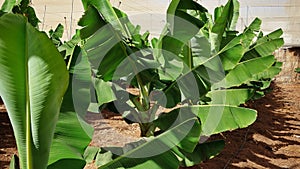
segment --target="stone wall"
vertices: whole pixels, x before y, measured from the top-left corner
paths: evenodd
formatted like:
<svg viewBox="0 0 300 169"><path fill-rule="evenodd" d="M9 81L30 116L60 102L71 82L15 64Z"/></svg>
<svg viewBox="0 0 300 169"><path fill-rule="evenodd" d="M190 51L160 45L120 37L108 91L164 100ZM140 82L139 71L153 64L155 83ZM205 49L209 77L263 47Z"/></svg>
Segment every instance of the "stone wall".
<svg viewBox="0 0 300 169"><path fill-rule="evenodd" d="M275 52L275 56L278 60L279 61L283 62L282 69L281 73L277 76L276 77L276 82L289 83L296 82L300 82L300 74L295 72L295 69L300 67L300 63L299 65L300 59L300 47L291 47L287 48L282 48L278 50Z"/></svg>

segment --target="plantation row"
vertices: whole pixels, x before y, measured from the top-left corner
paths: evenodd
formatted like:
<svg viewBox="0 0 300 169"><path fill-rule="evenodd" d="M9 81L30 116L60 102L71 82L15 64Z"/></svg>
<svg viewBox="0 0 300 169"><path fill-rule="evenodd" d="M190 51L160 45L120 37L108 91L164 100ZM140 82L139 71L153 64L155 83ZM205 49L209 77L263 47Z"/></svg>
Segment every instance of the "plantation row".
<svg viewBox="0 0 300 169"><path fill-rule="evenodd" d="M10 168L36 169L34 168L63 169L67 168L82 169L88 163L94 162L100 168L174 168L194 166L217 155L224 146L224 140L202 141L207 136L249 126L255 121L257 114L255 110L243 107L244 103L251 99L260 99L269 87L273 77L280 72L281 63L274 58L273 52L283 45L282 30L277 30L267 35L260 31L261 20L257 18L241 32L236 31L236 25L239 15L239 1L229 0L225 6L216 7L213 16L203 6L192 0L172 0L167 11L167 22L159 38L149 39L150 32L140 33L140 26L133 25L125 13L111 6L108 0L82 0L85 12L78 23L80 28L69 42L61 42L64 27L60 24L47 34L38 30L38 19L28 0L17 1L5 0L0 12L0 94L6 106L16 139L19 155L13 157ZM98 112L103 109L108 109L121 114L127 123L139 123L142 139L122 147L89 147L94 129L84 121L87 111Z"/></svg>

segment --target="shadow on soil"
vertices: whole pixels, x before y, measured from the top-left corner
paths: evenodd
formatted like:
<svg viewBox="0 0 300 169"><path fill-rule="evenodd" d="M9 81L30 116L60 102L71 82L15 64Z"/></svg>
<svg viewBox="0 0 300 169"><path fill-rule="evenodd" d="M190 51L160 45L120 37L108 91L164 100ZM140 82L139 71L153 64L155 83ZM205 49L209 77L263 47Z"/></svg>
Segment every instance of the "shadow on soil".
<svg viewBox="0 0 300 169"><path fill-rule="evenodd" d="M246 168L256 168L260 166L262 167L275 169L280 168L287 168L283 166L274 165L270 160L283 160L291 158L295 158L300 160L300 156L287 155L279 153L276 151L288 145L300 145L300 140L292 139L291 131L300 129L300 126L295 125L299 122L299 114L298 119L294 117L296 113L285 109L290 106L292 106L285 94L279 86L273 85L273 91L260 100L248 103L247 107L253 108L258 110L258 117L255 123L248 128L224 133L223 135L213 136L210 138L213 139L222 138L226 140L226 144L225 148L220 155L215 158L204 163L199 166L193 168L225 169ZM289 167L290 168L300 168L300 163ZM239 165L244 162L252 165Z"/></svg>

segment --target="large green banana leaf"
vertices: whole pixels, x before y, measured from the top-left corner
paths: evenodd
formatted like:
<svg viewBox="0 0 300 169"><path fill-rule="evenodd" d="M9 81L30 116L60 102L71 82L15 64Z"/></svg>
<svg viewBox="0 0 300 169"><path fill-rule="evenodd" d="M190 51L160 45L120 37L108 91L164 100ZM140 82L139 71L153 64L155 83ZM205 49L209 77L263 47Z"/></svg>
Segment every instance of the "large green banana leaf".
<svg viewBox="0 0 300 169"><path fill-rule="evenodd" d="M58 117L63 95L66 90L68 82L68 73L63 59L53 44L44 33L39 32L27 22L26 18L20 15L8 14L4 14L0 19L0 70L1 74L0 79L0 94L7 108L10 119L13 127L19 153L21 165L23 169L46 168L49 156L49 152L54 132L55 127Z"/></svg>
<svg viewBox="0 0 300 169"><path fill-rule="evenodd" d="M112 6L108 0L82 0L85 10L85 16L83 16L79 22L79 25L84 27L81 31L81 36L85 38L84 39L89 37L94 33L100 28L106 24L108 23L112 25L113 28L117 31L121 32L121 34L127 38L132 38L139 33L140 28L139 26L135 27L129 20L127 15L125 13L118 9L113 7Z"/></svg>
<svg viewBox="0 0 300 169"><path fill-rule="evenodd" d="M207 23L208 26L204 26L197 35L192 38L189 46L191 54L185 56L193 56L183 59L186 63L193 63L193 67L189 67L191 72L194 72L196 78L199 77L198 84L202 89L199 96L201 96L206 92L210 91L210 85L224 78L225 74L229 73L227 79L230 77L234 77L233 74L236 74L238 69L241 69L243 63L238 64L242 59L249 58L263 57L272 54L272 52L283 44L282 38L280 38L282 31L278 30L261 38L260 39L257 35L262 21L256 18L241 34L232 36L230 32L234 27L234 23L238 15L237 10L239 6L237 0L231 0L223 7L216 9L217 13L215 21L211 23ZM243 71L239 70L239 76L235 77L243 79L238 85L244 84L252 80L252 76L256 76L257 72L248 71L248 74L243 73ZM165 91L168 98L172 99L172 95L169 94L170 88L176 86L171 84ZM168 72L178 72L179 69L174 67L168 67ZM263 64L261 72L264 72L270 65ZM205 72L212 74L211 77L205 76ZM167 46L172 43L164 41L165 45ZM220 77L215 80L210 79L215 76ZM203 20L204 18L199 14L198 18ZM197 71L201 66L203 71ZM258 38L257 42L254 42L256 36ZM187 53L186 50L182 50L182 53ZM183 76L190 74L185 72ZM222 76L217 76L216 74L220 74ZM276 62L274 58L272 62ZM186 4L186 1L182 2ZM223 80L219 84L224 82ZM220 62L221 64L221 70L220 67ZM261 60L266 60L266 58Z"/></svg>
<svg viewBox="0 0 300 169"><path fill-rule="evenodd" d="M240 128L244 128L248 126L254 122L257 114L255 110L239 107L234 106L236 105L227 105L224 103L220 104L216 103L209 105L204 105L186 106L174 110L171 112L166 114L157 120L156 121L156 125L161 129L165 130L167 127L172 125L177 118L186 114L190 112L200 118L202 130L201 135L205 135L209 136L215 134L226 131ZM178 109L183 113L178 114Z"/></svg>
<svg viewBox="0 0 300 169"><path fill-rule="evenodd" d="M257 33L260 29L260 27L262 22L259 18L255 18L250 24L250 25L246 27L244 31L239 35L232 39L228 42L226 44L222 44L222 46L225 46L218 52L221 53L237 45L241 45L246 49L248 49L253 42L254 36L255 38Z"/></svg>
<svg viewBox="0 0 300 169"><path fill-rule="evenodd" d="M89 37L93 34L105 24L101 18L97 10L94 6L90 5L86 10L85 13L80 20L79 19L78 25L83 27L80 31L80 35L82 39L85 39Z"/></svg>
<svg viewBox="0 0 300 169"><path fill-rule="evenodd" d="M218 141L214 141L203 143L201 143L196 146L192 152L188 152L176 146L171 149L171 152L177 156L176 163L172 162L170 163L175 165L174 166L169 165L171 166L170 167L176 168L180 165L182 167L190 167L201 163L202 162L212 158L219 154L224 147L226 143L222 140L216 140ZM120 152L124 151L123 148L104 148L90 147L88 152L87 153L87 158L89 158L90 162L96 157L96 166L100 167L101 168L116 158L114 154L110 151L109 150L119 151ZM139 164L143 167L153 167L157 164L152 164L148 162L148 164L141 159L137 159L138 161L139 162L135 161L135 164L130 162L132 166L129 168L140 168ZM159 157L164 156L165 161L165 163L169 163L169 160L172 160L172 154L170 154L169 153L169 158L165 158L168 154L166 153L165 153L160 156L154 157L155 160L157 161ZM132 144L139 146L147 142L143 141L139 141L142 143L131 143L126 146L132 145ZM169 167L169 166L165 165L163 166L161 165L156 167L160 168L165 167ZM112 164L108 167L113 168L113 164ZM122 165L123 168L126 165ZM133 158L129 161L134 160ZM179 161L179 164L178 163L177 161ZM137 150L140 151L142 150Z"/></svg>
<svg viewBox="0 0 300 169"><path fill-rule="evenodd" d="M145 86L153 80L155 76L147 71L139 72L145 68L150 68L154 69L159 66L152 58L146 58L146 56L151 56L151 51L141 51L136 52L136 49L123 37L128 37L135 42L139 41L140 48L147 47L145 43L145 37L139 36L139 27L134 27L129 21L126 15L122 11L112 8L107 2L101 1L101 5L95 1L88 1L89 7L80 21L82 27L84 27L81 32L87 37L86 42L83 47L91 65L94 74L97 79L93 80L98 99L99 105L116 100L115 91L112 90L116 84L115 81L119 81L121 77L134 80L127 80L126 85L130 85L136 81L139 81L139 85L134 85L135 87L139 88L143 96L146 92ZM121 26L115 27L116 23L122 24ZM99 29L95 32L87 32L92 30L95 31L97 27ZM143 109L143 106L136 105L138 108ZM97 18L98 20L97 24L93 19ZM148 103L143 105L149 105Z"/></svg>
<svg viewBox="0 0 300 169"><path fill-rule="evenodd" d="M107 81L112 80L114 72L119 65L128 55L126 51L126 46L122 41L121 36L117 35L117 31L116 33L111 26L112 25L108 25L103 29L101 29L90 38L89 39L84 46L84 50L86 51L88 58L91 64L93 70L96 70L97 74L105 81ZM109 65L111 66L106 66Z"/></svg>
<svg viewBox="0 0 300 169"><path fill-rule="evenodd" d="M263 72L258 74L254 75L252 80L254 81L262 79L269 79L276 76L276 75L280 73L282 64L282 62L276 62L272 65L273 66L269 68Z"/></svg>
<svg viewBox="0 0 300 169"><path fill-rule="evenodd" d="M234 90L227 92L229 98L225 101L220 99L216 99L211 105L191 106L182 107L178 109L176 109L169 113L162 114L155 122L156 126L160 129L164 131L168 131L168 128L173 125L174 121L178 120L183 122L185 118L189 118L189 113L193 113L195 115L200 118L201 124L201 135L205 135L208 136L222 132L239 128L244 128L248 126L254 122L256 118L256 111L251 109L236 107L241 101L240 99L248 99L248 91L244 89L240 89L236 91ZM187 152L185 148L179 149L175 147L171 150L181 159L180 161L186 166L191 166L199 163L206 158L210 158L210 153L213 153L215 155L219 153L223 146L217 143L216 144L217 150L211 149L211 151L201 148L206 147L203 145L197 145L195 149L191 152ZM214 97L224 97L224 91L213 91L216 93L210 92L210 95L214 95ZM233 101L229 101L232 95L238 93L236 92L245 93L240 96L234 96L237 98Z"/></svg>
<svg viewBox="0 0 300 169"><path fill-rule="evenodd" d="M98 98L98 105L101 106L102 104L110 102L115 100L116 98L113 92L111 82L106 82L112 79L114 72L120 63L128 56L126 52L126 47L123 43L120 35L118 35L118 32L113 29L112 26L103 19L98 12L98 11L94 6L90 5L85 14L80 20L80 24L85 27L80 30L81 36L83 38L89 38L83 47L83 49L91 65L92 69L99 78L99 75L101 79L93 78L93 82ZM102 30L101 27L105 27ZM94 20L97 19L97 21Z"/></svg>
<svg viewBox="0 0 300 169"><path fill-rule="evenodd" d="M251 89L245 88L247 89L233 89L219 90L215 90L208 92L207 96L210 98L211 98L211 100L210 104L222 104L227 105L238 106L245 103L253 96L253 92L255 92Z"/></svg>
<svg viewBox="0 0 300 169"><path fill-rule="evenodd" d="M86 162L83 158L84 151L90 142L92 138L93 128L84 121L87 110L90 103L91 99L90 89L92 85L91 80L91 71L89 63L86 56L81 54L81 49L76 45L71 57L69 69L71 82L65 95L63 99L62 105L60 111L59 119L55 130L53 142L51 146L50 156L48 165L48 169L63 169L65 168L80 169L84 167Z"/></svg>
<svg viewBox="0 0 300 169"><path fill-rule="evenodd" d="M194 135L194 139L188 136L189 140L193 142L198 141L200 134L197 130L199 131L200 124L196 118L191 118L181 122L177 125L171 128L157 137L149 138L146 141L135 148L126 152L123 155L100 167L101 169L109 168L107 169L120 168L179 168L179 161L174 153L170 150L175 147L181 142L185 142L184 136L187 135L186 131L196 131L197 137L194 132L189 132ZM192 151L195 147L195 143L191 144L185 144L179 145L180 148L188 150L192 147Z"/></svg>
<svg viewBox="0 0 300 169"><path fill-rule="evenodd" d="M259 30L261 23L261 19L260 21L257 17L240 35L236 36L228 41L227 39L221 41L221 47L219 51L213 48L213 46L207 37L201 32L191 39L191 45L194 62L194 66L200 65L204 65L208 67L212 65L208 62L210 62L219 58L219 62L221 62L224 69L226 71L233 69L236 65L242 58L247 50L249 49L251 44L253 40L256 36L255 32ZM222 26L215 22L215 27L222 27ZM210 51L215 51L215 53ZM223 31L220 33L224 33Z"/></svg>
<svg viewBox="0 0 300 169"><path fill-rule="evenodd" d="M260 29L261 21L260 19L256 18L244 31L244 32L237 36L232 39L228 42L226 40L222 41L222 47L216 56L219 56L225 71L228 71L234 68L238 62L242 59L245 53L249 48L253 40L256 36L255 32L259 30ZM195 55L198 56L200 55Z"/></svg>
<svg viewBox="0 0 300 169"><path fill-rule="evenodd" d="M261 22L262 21L256 18L240 35L227 39L225 33L230 28L226 27L231 24L230 23L235 21L230 20L231 13L233 13L237 16L231 16L234 18L239 17L236 11L239 3L235 0L229 1L222 11L222 15L228 16L227 22L223 22L227 20L218 19L214 24L215 32L211 33L207 35L204 34L203 31L200 31L199 34L192 39L192 49L194 58L194 62L195 66L203 64L207 66L209 61L219 57L222 63L222 65L225 71L231 70L240 60L249 47L252 41L256 35L255 32L259 30ZM219 42L215 42L210 39L215 36ZM218 47L219 45L219 49L213 47L217 44ZM205 36L209 36L207 40ZM211 52L207 50L207 48L211 50ZM226 38L220 38L224 36ZM212 43L216 43L215 45Z"/></svg>
<svg viewBox="0 0 300 169"><path fill-rule="evenodd" d="M200 19L202 15L205 15L206 9L197 3L191 0L176 0L171 2L167 12L168 16L167 17L168 24L162 34L155 47L158 52L154 53L155 57L159 61L163 68L158 70L161 81L162 80L174 81L172 85L168 85L164 90L165 94L167 98L167 107L174 107L177 103L181 101L180 93L183 88L190 89L192 88L197 89L201 91L192 92L197 95L194 98L202 94L207 93L204 91L206 84L203 84L203 81L196 78L199 76L194 77L193 73L196 72L188 71L194 68L192 51L190 50L191 45L189 41L192 37L196 35L200 29L204 26L204 22ZM191 96L187 89L184 95L187 99ZM194 86L198 82L199 86ZM192 86L187 86L188 84L192 84Z"/></svg>
<svg viewBox="0 0 300 169"><path fill-rule="evenodd" d="M233 106L215 105L205 105L201 106L191 106L191 111L200 118L201 123L202 127L202 135L206 135L208 136L226 131L233 130L235 129L248 127L250 125L256 120L257 113L255 110L251 109Z"/></svg>
<svg viewBox="0 0 300 169"><path fill-rule="evenodd" d="M224 145L224 141L211 142L199 144L195 147L195 140L197 144L200 135L194 135L196 130L199 130L198 126L199 124L195 118L190 118L186 116L189 112L194 114L200 118L202 128L201 133L203 135L209 135L234 129L247 127L255 121L256 117L256 111L254 110L232 106L212 105L208 105L206 106L195 106L181 107L179 115L177 109L167 114L163 117L157 120L156 122L165 132L158 136L147 140L139 144L132 149L127 151L123 155L113 159L112 154L107 152L101 155L108 163L99 168L167 168L177 168L180 166L191 166L198 164L204 160L211 158L220 152ZM131 158L134 157L143 157L149 153L152 154L156 153L152 151L158 151L166 148L170 148L173 151L167 151L159 155L147 158ZM175 120L170 118L174 116L171 114L176 114L179 118L180 124L170 127ZM189 131L193 135L187 134L187 137L180 141L181 144L176 143L180 139L182 139L182 135L181 131ZM194 144L186 144L187 139ZM157 148L153 150L153 145ZM195 148L190 149L190 145ZM175 154L178 158L173 158ZM191 128L194 122L194 126L191 130Z"/></svg>
<svg viewBox="0 0 300 169"><path fill-rule="evenodd" d="M116 30L121 31L124 36L127 35L128 35L126 30L125 30L124 26L120 21L117 14L112 6L108 0L82 0L83 5L86 11L90 6L91 6L95 7L100 13L101 11L102 16L106 21L106 22L111 24Z"/></svg>
<svg viewBox="0 0 300 169"><path fill-rule="evenodd" d="M164 38L170 38L170 36L175 40L172 44L171 40L170 42L172 45L176 45L176 44L173 43L179 43L177 45L179 48L179 51L185 43L196 34L197 34L199 30L203 25L204 27L204 22L196 17L205 12L207 12L207 10L202 6L196 2L191 0L173 0L170 4L167 11L167 17L168 27L169 33L168 31L168 36L164 36ZM180 54L176 52L178 49L171 49L173 48L167 46L163 46L163 49L168 50L166 51L174 52L175 56L176 55ZM166 39L162 39L163 42ZM197 13L197 15L193 14Z"/></svg>
<svg viewBox="0 0 300 169"><path fill-rule="evenodd" d="M280 29L278 29L262 37L258 37L258 39L249 49L245 54L243 60L248 60L257 57L262 57L272 55L274 51L280 47L284 44L284 42L283 38L279 37L283 34L283 31Z"/></svg>
<svg viewBox="0 0 300 169"><path fill-rule="evenodd" d="M180 77L175 77L173 84L183 79L191 79L186 77L191 75L191 73L194 74L194 78L197 82L199 92L199 96L198 100L210 90L211 84L220 81L224 78L225 74L223 67L227 70L232 69L239 62L243 55L244 51L245 51L237 38L231 44L225 45L224 50L219 49L222 43L222 38L224 33L227 29L228 23L232 21L232 28L235 21L224 19L225 18L238 18L238 12L236 12L239 5L237 1L233 0L234 1L229 1L222 11L221 17L213 24L213 27L209 35L212 37L208 38L200 31L205 28L198 27L198 32L192 35L190 30L188 35L187 33L185 39L190 40L181 51L176 53L172 50L169 51L176 55L181 54L176 57L181 57L187 66L182 66L183 73L178 70L179 65L173 66L172 62L169 62L167 69L168 73L173 72L177 72ZM189 5L189 1L179 1L181 2L173 1L167 11L173 11L173 14L176 14L176 11L183 11L179 5L176 6L177 3ZM201 10L189 18L188 22L192 19L196 19L202 22L204 22L208 19L202 16L205 10ZM177 86L175 85L170 85L164 90L169 100L173 100L173 96L170 92L175 90L169 89ZM181 43L174 41L161 40L163 50L163 46L172 46L173 43ZM185 97L183 98L189 98L192 92L185 92L181 91ZM166 58L165 61L167 62L171 59ZM240 39L246 36L247 35L239 37ZM170 105L175 107L176 104ZM218 59L220 55L222 59ZM170 36L171 35L167 35L163 37ZM232 11L233 15L230 14ZM184 12L189 12L189 10Z"/></svg>
<svg viewBox="0 0 300 169"><path fill-rule="evenodd" d="M208 160L215 157L217 155L222 151L225 145L225 141L223 140L216 140L218 141L214 141L202 143L198 144L192 153L188 152L187 152L183 149L180 150L172 149L181 159L181 166L186 167L190 167L199 164L204 161Z"/></svg>
<svg viewBox="0 0 300 169"><path fill-rule="evenodd" d="M189 40L198 33L199 29L204 26L204 23L205 22L196 17L203 15L208 11L198 3L191 0L175 0L170 3L167 12L167 21L168 23L163 31L159 40L155 47L158 51L155 56L160 62L163 66L163 71L159 70L160 75L162 80L176 80L180 75L184 69L185 66L192 68L193 66L192 54L190 48Z"/></svg>
<svg viewBox="0 0 300 169"><path fill-rule="evenodd" d="M81 35L82 35L86 38L88 38L84 46L84 49L86 52L92 67L92 69L96 70L97 75L102 77L100 78L106 81L112 80L113 74L116 69L125 58L130 58L128 57L136 51L130 48L126 42L124 41L124 37L131 37L136 29L129 21L126 14L119 10L112 8L110 4L107 0L96 1L90 0L92 1L83 1L84 6L88 7L86 12L84 16L80 19L79 24L84 27L81 31ZM131 62L132 65L137 64L137 60L136 62ZM117 26L115 25L117 22Z"/></svg>
<svg viewBox="0 0 300 169"><path fill-rule="evenodd" d="M272 55L264 57L260 57L245 61L238 64L237 65L232 71L230 71L222 81L213 85L213 88L223 87L228 88L241 85L252 80L254 76L258 74L263 72L272 66L275 61L274 57L275 56ZM259 67L256 65L260 65Z"/></svg>
<svg viewBox="0 0 300 169"><path fill-rule="evenodd" d="M191 106L183 107L182 106L181 111L186 112L190 111L192 112L200 118L202 129L202 135L208 135L216 134L222 132L239 128L244 128L248 126L254 122L256 118L256 114L257 114L255 110L233 106L221 104L213 104L211 105L207 105Z"/></svg>
<svg viewBox="0 0 300 169"><path fill-rule="evenodd" d="M234 24L235 26L236 19L239 15L240 14L236 13L237 9L239 9L238 1L236 0L229 0L222 10L222 11L219 17L217 17L213 26L211 29L210 35L210 39L212 47L212 52L214 53L220 50L222 40L224 32L225 32L227 27L229 26L231 28L235 27ZM231 19L235 18L234 19L234 20Z"/></svg>
<svg viewBox="0 0 300 169"><path fill-rule="evenodd" d="M51 147L49 161L48 165L48 169L62 169L70 167L74 169L80 169L84 167L86 162L83 158L83 156L85 149L91 141L93 132L93 128L85 122L83 118L78 114L80 114L79 110L75 108L76 106L74 101L73 103L74 98L72 94L72 89L71 85L70 85L66 94L63 101L60 113L58 122L55 130L54 137ZM84 87L83 91L76 90L83 96L87 94ZM83 97L79 99L85 101L91 99L88 97ZM86 111L89 104L82 105L82 102L79 106L85 106Z"/></svg>

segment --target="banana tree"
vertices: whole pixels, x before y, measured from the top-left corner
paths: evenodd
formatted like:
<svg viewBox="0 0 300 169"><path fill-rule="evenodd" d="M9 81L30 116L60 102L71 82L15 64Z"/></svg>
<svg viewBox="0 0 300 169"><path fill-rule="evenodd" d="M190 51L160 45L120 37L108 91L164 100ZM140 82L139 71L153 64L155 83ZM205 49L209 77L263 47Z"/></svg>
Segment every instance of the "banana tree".
<svg viewBox="0 0 300 169"><path fill-rule="evenodd" d="M81 36L85 42L83 49L90 62L93 74L93 83L97 93L98 107L111 107L113 102L114 110L122 114L125 119L130 122L136 122L140 124L142 137L150 137L146 141L140 142L128 151L123 148L117 150L105 151L92 149L101 168L130 167L138 166L157 167L158 161L153 164L149 163L149 158L134 160L129 157L136 152L145 150L148 145L154 144L158 140L164 142L163 136L174 137L171 131L191 119L198 119L190 129L193 133L187 132L180 137L182 141L167 146L169 159L174 162L173 166L191 166L201 162L200 158L196 158L197 154L201 152L201 148L206 146L211 147L216 145L220 148L221 142L198 144L201 135L208 135L215 134L229 130L246 127L254 122L256 118L256 111L239 106L253 97L257 89L251 83L273 78L276 72L273 68L276 63L270 52L278 48L283 42L278 32L266 36L277 42L266 41L259 31L261 22L258 18L240 34L234 29L238 18L239 4L237 0L229 0L226 5L216 8L214 20L204 7L191 0L172 0L167 12L167 24L160 38L151 40L151 45L147 39L148 33L141 35L139 31L139 26L133 26L125 13L112 7L108 1L101 1L83 1L86 12L79 22L81 28ZM165 159L166 154L152 155L153 159ZM211 157L209 151L202 155L202 160ZM253 65L260 65L260 69L253 69ZM174 160L169 153L175 155L178 161ZM259 49L263 45L271 50ZM105 162L101 161L99 157L105 157ZM273 71L272 75L265 72ZM190 146L182 148L185 144ZM241 77L234 79L236 75ZM117 155L111 155L117 151ZM131 89L136 89L134 93Z"/></svg>
<svg viewBox="0 0 300 169"><path fill-rule="evenodd" d="M62 33L60 24L57 29L50 34L52 41L43 33L32 27L30 21L33 17L29 15L24 16L4 13L11 12L15 8L24 8L28 5L28 1L15 2L6 0L1 10L5 11L0 18L1 22L1 41L3 42L1 46L1 72L3 72L3 76L1 76L1 90L0 94L4 101L13 127L19 153L20 161L20 166L16 155L11 162L11 168L52 168L64 168L72 166L75 168L83 168L86 162L83 158L84 151L91 140L93 130L83 119L84 114L90 101L89 90L82 90L90 85L90 68L82 66L87 60L80 55L80 49L77 45L80 41L77 35L70 41L63 44L57 42ZM67 55L66 65L61 54ZM59 47L60 54L53 43ZM74 101L73 97L80 98ZM69 81L73 82L68 85Z"/></svg>

